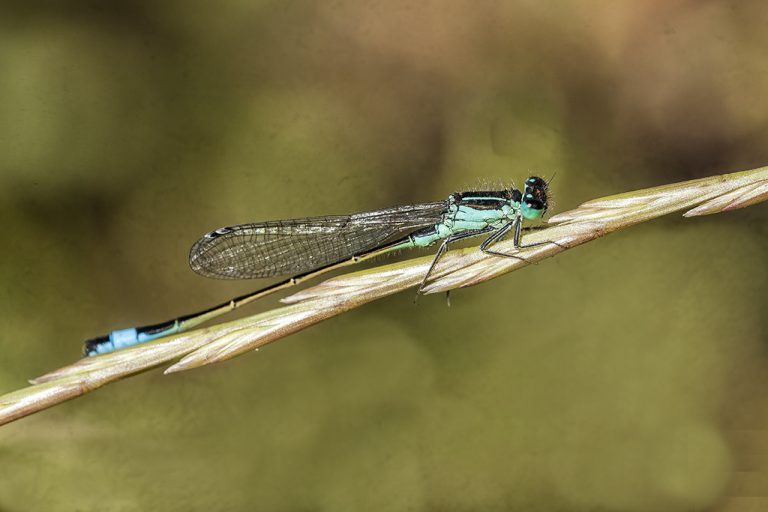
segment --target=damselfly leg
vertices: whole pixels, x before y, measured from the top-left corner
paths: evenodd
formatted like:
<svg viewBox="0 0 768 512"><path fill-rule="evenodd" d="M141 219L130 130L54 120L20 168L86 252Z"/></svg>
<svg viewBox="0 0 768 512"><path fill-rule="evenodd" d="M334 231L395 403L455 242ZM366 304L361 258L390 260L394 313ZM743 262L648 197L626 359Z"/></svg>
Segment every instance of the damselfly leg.
<svg viewBox="0 0 768 512"><path fill-rule="evenodd" d="M489 226L482 229L466 231L452 235L445 239L441 244L429 268L417 290L416 297L420 295L430 276L437 264L446 251L449 244L456 241L486 233L492 231L492 227Z"/></svg>
<svg viewBox="0 0 768 512"><path fill-rule="evenodd" d="M495 231L490 226L483 229L467 231L450 236L442 242L428 270L418 288L416 294L415 302L428 281L437 264L447 250L449 244L462 239L480 235L493 231L493 233L481 243L480 248L484 253L502 257L518 259L522 261L528 262L527 259L521 256L494 251L488 248L502 239L514 228L515 235L513 241L515 249L521 249L549 244L554 244L560 247L566 248L555 241L547 241L530 244L521 244L520 242L523 232L535 231L547 228L549 226L538 226L522 227L522 220L517 220L507 224ZM450 307L450 290L445 294Z"/></svg>
<svg viewBox="0 0 768 512"><path fill-rule="evenodd" d="M491 250L489 247L498 242L514 227L513 245L515 249L522 249L540 246L542 245L553 244L565 249L566 247L554 241L550 241L538 242L530 244L521 244L522 232L534 231L548 228L548 226L534 226L522 228L522 219L519 219L507 224L495 232L484 241L479 247L484 253L504 257L517 259L528 262L528 260L521 256Z"/></svg>

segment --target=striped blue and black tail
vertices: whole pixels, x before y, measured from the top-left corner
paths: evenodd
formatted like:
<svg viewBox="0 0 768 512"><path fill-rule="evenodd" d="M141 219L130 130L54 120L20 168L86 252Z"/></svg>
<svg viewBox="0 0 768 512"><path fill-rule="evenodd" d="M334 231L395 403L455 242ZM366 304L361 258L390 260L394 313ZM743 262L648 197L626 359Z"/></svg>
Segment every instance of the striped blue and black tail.
<svg viewBox="0 0 768 512"><path fill-rule="evenodd" d="M130 328L114 331L108 335L102 336L88 340L84 344L84 355L91 356L108 353L117 350L130 347L136 345L174 334L181 331L181 323L179 319L154 325L135 328Z"/></svg>

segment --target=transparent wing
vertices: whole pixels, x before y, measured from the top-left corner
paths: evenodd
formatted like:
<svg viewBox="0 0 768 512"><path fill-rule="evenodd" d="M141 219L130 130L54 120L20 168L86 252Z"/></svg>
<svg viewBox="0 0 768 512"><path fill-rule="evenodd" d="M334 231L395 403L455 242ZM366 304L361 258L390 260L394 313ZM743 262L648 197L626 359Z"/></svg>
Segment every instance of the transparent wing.
<svg viewBox="0 0 768 512"><path fill-rule="evenodd" d="M228 279L247 279L299 274L341 261L407 235L416 230L439 223L446 208L445 201L412 205L342 216L326 216L254 223L221 228L207 234L191 247L189 259L190 265L195 272L208 277Z"/></svg>

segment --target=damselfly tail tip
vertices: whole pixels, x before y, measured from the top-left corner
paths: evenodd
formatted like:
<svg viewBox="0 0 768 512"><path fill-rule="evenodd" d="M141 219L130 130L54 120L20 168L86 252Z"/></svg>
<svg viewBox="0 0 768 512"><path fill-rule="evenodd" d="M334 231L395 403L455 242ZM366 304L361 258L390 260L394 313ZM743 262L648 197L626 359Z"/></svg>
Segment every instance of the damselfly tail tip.
<svg viewBox="0 0 768 512"><path fill-rule="evenodd" d="M83 345L83 356L89 357L100 353L100 348L104 347L104 344L110 342L110 336L101 336L99 337L93 338L85 341Z"/></svg>

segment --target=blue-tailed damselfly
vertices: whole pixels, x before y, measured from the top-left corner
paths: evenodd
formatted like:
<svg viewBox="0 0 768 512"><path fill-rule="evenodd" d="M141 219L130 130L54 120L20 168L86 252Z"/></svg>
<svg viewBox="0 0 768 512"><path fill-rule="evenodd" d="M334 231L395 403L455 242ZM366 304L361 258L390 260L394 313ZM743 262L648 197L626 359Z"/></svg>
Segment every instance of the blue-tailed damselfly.
<svg viewBox="0 0 768 512"><path fill-rule="evenodd" d="M515 248L528 247L521 244L522 221L540 219L547 210L547 181L533 175L527 179L523 191L513 188L501 190L460 192L452 194L444 201L404 206L349 215L316 217L254 223L221 228L206 234L190 248L189 263L194 271L204 276L225 279L265 278L289 275L294 277L203 311L153 325L119 330L85 342L85 355L102 354L184 331L260 298L331 270L400 249L429 246L438 241L442 242L417 292L421 290L450 243L466 238L488 234L479 247L484 252L504 257L523 258L494 251L489 247L512 231Z"/></svg>

